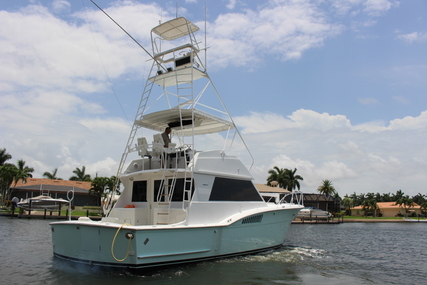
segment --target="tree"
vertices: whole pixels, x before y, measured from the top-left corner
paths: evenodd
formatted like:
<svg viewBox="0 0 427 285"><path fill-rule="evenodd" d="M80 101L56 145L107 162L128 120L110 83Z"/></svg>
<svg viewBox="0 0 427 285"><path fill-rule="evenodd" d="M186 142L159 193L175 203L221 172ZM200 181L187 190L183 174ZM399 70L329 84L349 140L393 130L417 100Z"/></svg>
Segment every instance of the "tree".
<svg viewBox="0 0 427 285"><path fill-rule="evenodd" d="M350 214L351 212L350 210L353 206L353 199L349 198L350 197L345 197L342 202L343 205L345 209L347 214Z"/></svg>
<svg viewBox="0 0 427 285"><path fill-rule="evenodd" d="M109 184L109 178L107 177L96 177L92 180L91 187L89 190L89 195L95 195L97 198L97 202L98 204L101 200L106 194ZM100 206L99 203L98 206Z"/></svg>
<svg viewBox="0 0 427 285"><path fill-rule="evenodd" d="M1 148L3 149L0 149L0 166L4 165L4 164L6 161L11 159L13 157L8 153L7 153L5 148Z"/></svg>
<svg viewBox="0 0 427 285"><path fill-rule="evenodd" d="M392 194L392 198L391 196L393 202L395 202L404 197L404 192L403 194L402 190L398 190L397 189L396 194Z"/></svg>
<svg viewBox="0 0 427 285"><path fill-rule="evenodd" d="M368 192L365 196L367 200L377 200L375 198L375 194L370 192Z"/></svg>
<svg viewBox="0 0 427 285"><path fill-rule="evenodd" d="M368 199L370 200L365 200L362 205L362 210L364 211L365 215L365 217L368 213L372 213L373 217L377 216L376 215L376 212L379 208L375 199Z"/></svg>
<svg viewBox="0 0 427 285"><path fill-rule="evenodd" d="M23 183L26 183L27 179L28 178L32 178L32 172L34 172L34 168L26 166L25 163L27 163L23 160L21 159L17 161L16 172L13 179L15 188L18 182L18 181L22 180ZM10 197L8 198L12 198L12 194L13 190L12 188L9 195Z"/></svg>
<svg viewBox="0 0 427 285"><path fill-rule="evenodd" d="M275 167L267 172L270 174L268 178L267 179L267 185L272 186L273 186L272 182L274 181L278 182L278 186L281 188L285 188L285 176L284 178L285 173L285 169L275 166Z"/></svg>
<svg viewBox="0 0 427 285"><path fill-rule="evenodd" d="M55 168L52 173L48 172L44 172L43 175L46 179L57 180L61 180L63 179L56 176L57 174L58 168Z"/></svg>
<svg viewBox="0 0 427 285"><path fill-rule="evenodd" d="M5 162L9 160L13 157L8 153L7 153L5 148L1 148L3 149L0 149L0 205L4 206L5 199L10 186L13 180L14 171L13 166L15 165L8 163Z"/></svg>
<svg viewBox="0 0 427 285"><path fill-rule="evenodd" d="M116 193L112 193L113 190L116 182L116 176L111 176L110 178L106 177L95 177L92 182L91 187L89 191L89 195L93 195L97 196L97 201L102 203L103 206L107 203L111 203L112 201L112 197L116 194L120 194L120 192L117 188L115 192Z"/></svg>
<svg viewBox="0 0 427 285"><path fill-rule="evenodd" d="M387 194L382 194L381 197L381 202L392 202L392 199L390 193L385 193Z"/></svg>
<svg viewBox="0 0 427 285"><path fill-rule="evenodd" d="M332 181L328 180L322 180L323 184L322 185L318 187L317 191L326 196L329 197L337 193L336 192L336 191L332 184Z"/></svg>
<svg viewBox="0 0 427 285"><path fill-rule="evenodd" d="M427 202L426 197L426 196L420 193L418 193L418 194L412 197L413 202L419 205L423 204L423 203Z"/></svg>
<svg viewBox="0 0 427 285"><path fill-rule="evenodd" d="M412 199L407 195L406 195L396 201L396 205L399 205L402 209L404 213L403 212L404 217L407 217L407 214L410 208L414 207L414 203Z"/></svg>
<svg viewBox="0 0 427 285"><path fill-rule="evenodd" d="M19 180L23 180L21 181L26 184L27 178L32 178L32 172L34 172L34 168L26 166L25 163L27 163L23 160L21 159L17 161L17 173L16 173L14 178L15 186Z"/></svg>
<svg viewBox="0 0 427 285"><path fill-rule="evenodd" d="M91 180L91 179L90 175L85 173L85 166L82 166L82 169L80 169L77 167L73 172L75 175L69 178L70 181L86 181L90 182Z"/></svg>
<svg viewBox="0 0 427 285"><path fill-rule="evenodd" d="M8 197L11 184L13 183L15 175L17 171L16 165L8 163L6 163L1 166L0 167L0 182L1 194L1 198L0 202L3 207L5 205L6 197Z"/></svg>
<svg viewBox="0 0 427 285"><path fill-rule="evenodd" d="M350 195L350 197L353 201L353 205L354 207L359 206L363 203L362 202L357 194L354 191L354 193Z"/></svg>
<svg viewBox="0 0 427 285"><path fill-rule="evenodd" d="M420 205L420 209L423 213L424 211L424 217L426 217L427 215L426 216L427 212L427 202L425 202Z"/></svg>
<svg viewBox="0 0 427 285"><path fill-rule="evenodd" d="M298 180L304 180L302 179L304 178L299 175L295 175L295 174L297 170L295 167L294 170L286 169L285 168L284 175L285 189L292 192L295 188L299 188L297 189L300 190L300 184Z"/></svg>

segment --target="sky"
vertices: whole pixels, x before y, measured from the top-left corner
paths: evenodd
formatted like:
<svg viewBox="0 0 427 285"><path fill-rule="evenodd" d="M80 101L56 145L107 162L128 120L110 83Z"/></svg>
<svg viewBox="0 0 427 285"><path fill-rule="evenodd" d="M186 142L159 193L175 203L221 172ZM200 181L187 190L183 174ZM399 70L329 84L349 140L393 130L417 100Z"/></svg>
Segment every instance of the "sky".
<svg viewBox="0 0 427 285"><path fill-rule="evenodd" d="M266 183L268 171L274 167L295 169L302 178L301 191L314 194L324 179L331 180L340 196L355 193L394 193L400 189L407 195L427 194L427 2L423 0L399 1L387 0L277 0L241 1L237 0L121 1L97 0L98 4L150 52L150 30L158 24L178 16L184 16L199 26L198 39L204 41L205 14L206 10L207 69L255 159L251 172L255 183ZM58 168L58 176L67 179L73 175L72 170L85 166L87 174L103 176L115 175L131 126L150 65L148 55L88 0L20 1L0 1L0 148L6 148L14 164L19 158L35 169L33 177L42 178L43 173Z"/></svg>

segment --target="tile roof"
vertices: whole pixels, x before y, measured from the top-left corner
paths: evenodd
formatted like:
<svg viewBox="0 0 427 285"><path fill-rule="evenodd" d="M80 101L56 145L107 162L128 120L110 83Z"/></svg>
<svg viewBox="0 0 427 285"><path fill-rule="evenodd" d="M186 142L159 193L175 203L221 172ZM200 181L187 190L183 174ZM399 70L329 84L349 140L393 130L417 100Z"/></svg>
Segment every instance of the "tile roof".
<svg viewBox="0 0 427 285"><path fill-rule="evenodd" d="M377 202L379 209L400 209L401 207L394 202ZM417 209L421 207L418 204L414 203L414 206L410 208L413 209ZM364 207L362 206L357 206L350 209L361 209Z"/></svg>
<svg viewBox="0 0 427 285"><path fill-rule="evenodd" d="M272 187L264 184L260 184L254 183L255 187L257 188L259 192L266 193L264 192L271 193L289 193L291 192L287 190L279 187Z"/></svg>
<svg viewBox="0 0 427 285"><path fill-rule="evenodd" d="M23 183L21 179L16 185L12 184L14 189L38 190L62 191L66 191L74 189L74 191L79 192L87 192L91 187L91 182L80 181L58 180L47 179L35 178L28 178L26 182L27 183Z"/></svg>

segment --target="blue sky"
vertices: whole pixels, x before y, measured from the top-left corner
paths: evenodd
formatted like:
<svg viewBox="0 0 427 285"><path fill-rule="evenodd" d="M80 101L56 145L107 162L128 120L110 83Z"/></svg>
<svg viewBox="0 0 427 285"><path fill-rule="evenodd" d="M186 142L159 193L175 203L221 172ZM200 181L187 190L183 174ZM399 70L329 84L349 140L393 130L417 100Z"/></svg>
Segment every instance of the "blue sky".
<svg viewBox="0 0 427 285"><path fill-rule="evenodd" d="M422 0L402 1L387 0L273 1L207 1L208 71L255 158L255 164L251 171L256 183L265 183L270 168L296 168L304 180L301 185L304 192L314 192L324 179L331 180L340 195L371 192L392 193L400 189L409 195L426 194L427 146L427 52L427 2ZM114 176L125 144L149 67L148 56L89 1L0 1L0 140L0 145L13 155L12 163L21 158L36 169L34 177L42 177L43 172L58 168L59 177L68 179L75 168L85 166L90 175ZM204 1L96 1L102 7L146 48L150 50L149 30L161 21L165 21L178 15L187 17L204 29ZM202 30L197 39L205 40Z"/></svg>

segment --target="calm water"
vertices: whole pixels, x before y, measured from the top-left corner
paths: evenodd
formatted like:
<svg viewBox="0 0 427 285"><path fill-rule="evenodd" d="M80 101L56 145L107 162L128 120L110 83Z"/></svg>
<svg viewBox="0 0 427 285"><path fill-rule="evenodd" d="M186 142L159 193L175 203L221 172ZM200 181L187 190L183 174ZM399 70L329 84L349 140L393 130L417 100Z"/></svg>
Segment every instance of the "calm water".
<svg viewBox="0 0 427 285"><path fill-rule="evenodd" d="M427 275L427 252L425 248L425 237L427 237L427 223L346 223L338 225L292 225L286 243L282 249L257 255L228 259L133 273L118 271L109 271L71 263L53 258L51 243L51 233L48 220L33 220L4 217L0 217L0 284L116 284L120 282L131 284L313 284L425 284Z"/></svg>

